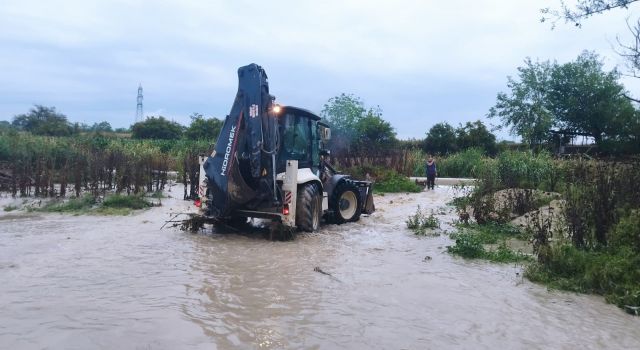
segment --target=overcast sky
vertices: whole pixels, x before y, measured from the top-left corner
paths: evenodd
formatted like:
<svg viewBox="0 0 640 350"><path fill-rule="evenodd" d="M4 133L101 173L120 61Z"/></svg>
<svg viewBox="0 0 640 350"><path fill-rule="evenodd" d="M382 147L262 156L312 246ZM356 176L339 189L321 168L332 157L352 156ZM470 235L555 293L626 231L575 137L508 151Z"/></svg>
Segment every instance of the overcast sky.
<svg viewBox="0 0 640 350"><path fill-rule="evenodd" d="M624 65L614 50L617 34L623 39L630 37L624 19L637 20L638 7L609 13L586 21L581 29L559 22L555 30L540 22L540 8L559 6L559 0L346 1L207 1L169 0L161 1L111 0L107 1L3 0L0 9L0 120L11 120L14 115L27 112L33 104L54 106L73 122L92 123L107 120L115 127L127 127L135 120L137 85L143 84L145 115L162 115L187 125L192 112L222 118L228 113L237 89L237 67L254 62L264 67L269 77L270 88L279 103L299 106L319 113L327 99L343 92L360 96L367 106L379 105L401 138L422 137L433 124L446 121L453 125L484 118L498 92L506 90L506 75L513 75L526 57L567 61L575 59L583 49L594 50L604 57L608 68ZM635 97L640 95L640 83L630 78L623 81Z"/></svg>

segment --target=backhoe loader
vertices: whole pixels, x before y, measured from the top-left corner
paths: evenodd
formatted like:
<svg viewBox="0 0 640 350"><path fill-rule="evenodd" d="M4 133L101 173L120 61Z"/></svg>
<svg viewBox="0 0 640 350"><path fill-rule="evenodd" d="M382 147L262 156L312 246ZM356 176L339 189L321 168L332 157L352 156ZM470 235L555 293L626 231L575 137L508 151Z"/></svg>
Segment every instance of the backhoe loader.
<svg viewBox="0 0 640 350"><path fill-rule="evenodd" d="M371 214L374 210L371 182L354 180L348 175L337 172L328 162L330 154L327 146L331 136L331 128L316 115L306 109L276 104L274 96L270 95L267 75L261 67L254 63L238 69L239 87L231 110L224 123L212 153L200 156L200 171L197 203L204 218L231 223L247 222L247 218L259 218L268 219L287 228L311 232L318 230L322 219L329 223L340 224L359 220L361 214Z"/></svg>

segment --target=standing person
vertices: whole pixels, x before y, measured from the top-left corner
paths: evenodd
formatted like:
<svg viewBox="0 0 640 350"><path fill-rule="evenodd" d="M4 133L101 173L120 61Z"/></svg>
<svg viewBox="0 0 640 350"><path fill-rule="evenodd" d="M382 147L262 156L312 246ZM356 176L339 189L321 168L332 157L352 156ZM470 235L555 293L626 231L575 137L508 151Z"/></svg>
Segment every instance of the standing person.
<svg viewBox="0 0 640 350"><path fill-rule="evenodd" d="M437 169L435 161L432 156L429 156L426 165L427 185L427 189L434 189L435 179L437 175Z"/></svg>

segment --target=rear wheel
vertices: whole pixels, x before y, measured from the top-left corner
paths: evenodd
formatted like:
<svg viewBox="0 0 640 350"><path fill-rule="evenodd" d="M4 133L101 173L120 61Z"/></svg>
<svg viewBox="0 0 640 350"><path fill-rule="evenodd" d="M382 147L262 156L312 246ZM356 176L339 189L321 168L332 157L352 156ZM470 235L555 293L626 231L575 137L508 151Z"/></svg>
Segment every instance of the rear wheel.
<svg viewBox="0 0 640 350"><path fill-rule="evenodd" d="M345 180L338 185L335 189L332 197L331 208L333 211L334 222L338 224L358 221L361 213L361 201L358 188L354 183L348 180Z"/></svg>
<svg viewBox="0 0 640 350"><path fill-rule="evenodd" d="M318 230L320 225L321 210L321 198L318 185L313 183L308 183L298 187L298 192L296 206L296 226L303 231L312 232Z"/></svg>

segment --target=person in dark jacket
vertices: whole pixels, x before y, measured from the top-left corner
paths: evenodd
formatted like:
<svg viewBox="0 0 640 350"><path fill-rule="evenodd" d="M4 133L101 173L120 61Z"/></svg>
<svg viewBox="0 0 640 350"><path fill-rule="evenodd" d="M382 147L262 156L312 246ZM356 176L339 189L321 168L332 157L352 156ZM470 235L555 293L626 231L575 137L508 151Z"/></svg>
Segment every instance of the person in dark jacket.
<svg viewBox="0 0 640 350"><path fill-rule="evenodd" d="M435 161L432 156L429 156L428 160L426 164L427 185L427 189L434 189L435 179L437 175L437 169Z"/></svg>

